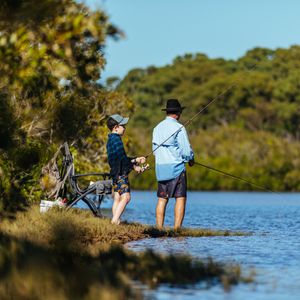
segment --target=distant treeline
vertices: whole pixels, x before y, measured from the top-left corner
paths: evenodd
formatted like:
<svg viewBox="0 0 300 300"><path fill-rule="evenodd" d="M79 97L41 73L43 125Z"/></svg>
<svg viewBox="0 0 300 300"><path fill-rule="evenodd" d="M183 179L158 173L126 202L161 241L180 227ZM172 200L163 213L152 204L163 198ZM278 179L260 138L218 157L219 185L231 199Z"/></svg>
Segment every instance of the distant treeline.
<svg viewBox="0 0 300 300"><path fill-rule="evenodd" d="M118 90L133 99L135 106L135 112L130 126L135 137L135 143L140 153L148 153L151 148L151 130L164 116L160 109L168 98L178 98L187 108L182 116L182 123L192 116L218 95L223 94L200 115L188 128L197 160L233 174L244 177L271 189L288 191L300 189L300 134L299 130L300 122L300 46L293 46L288 49L271 50L264 48L256 48L247 52L246 55L237 60L211 59L203 54L189 54L175 58L172 64L160 68L152 66L145 69L133 69L117 86ZM216 190L250 190L254 188L244 183L228 178L199 167L189 168L190 177L189 184L191 189ZM148 174L134 180L136 187L155 188L154 170Z"/></svg>

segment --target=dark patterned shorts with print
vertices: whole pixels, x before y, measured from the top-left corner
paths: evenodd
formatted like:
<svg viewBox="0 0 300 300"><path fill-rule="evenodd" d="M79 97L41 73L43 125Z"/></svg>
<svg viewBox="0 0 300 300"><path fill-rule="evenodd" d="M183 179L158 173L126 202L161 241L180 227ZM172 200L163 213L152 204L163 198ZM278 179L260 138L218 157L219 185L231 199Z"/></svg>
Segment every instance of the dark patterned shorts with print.
<svg viewBox="0 0 300 300"><path fill-rule="evenodd" d="M119 195L121 195L125 193L130 193L130 187L129 180L127 175L121 175L123 176L119 176L116 180L113 181L113 191L119 193Z"/></svg>
<svg viewBox="0 0 300 300"><path fill-rule="evenodd" d="M187 189L187 180L186 173L184 170L179 176L173 179L164 181L160 181L158 182L158 186L157 197L166 199L173 198L186 197Z"/></svg>

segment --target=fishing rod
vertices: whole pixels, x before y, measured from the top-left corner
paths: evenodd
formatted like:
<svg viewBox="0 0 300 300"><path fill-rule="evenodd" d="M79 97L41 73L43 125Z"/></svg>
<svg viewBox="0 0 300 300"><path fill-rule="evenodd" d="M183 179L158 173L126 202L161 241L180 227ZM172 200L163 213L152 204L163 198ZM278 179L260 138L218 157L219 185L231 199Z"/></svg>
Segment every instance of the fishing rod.
<svg viewBox="0 0 300 300"><path fill-rule="evenodd" d="M145 156L145 158L147 158L152 154L159 148L163 145L172 137L182 130L185 127L189 126L193 121L196 118L213 103L218 99L225 95L226 93L234 87L237 86L241 79L240 77L238 81L237 79L234 83L227 87L224 91L219 94L209 102L193 116L189 119L177 130L166 139L154 149ZM248 70L247 71L248 73L252 72L256 67L256 65L254 65Z"/></svg>
<svg viewBox="0 0 300 300"><path fill-rule="evenodd" d="M208 169L214 171L218 173L220 173L231 178L239 180L244 182L255 187L265 191L273 193L279 195L279 194L263 186L257 184L241 177L223 171L212 167L198 162L194 162L195 165L198 165Z"/></svg>
<svg viewBox="0 0 300 300"><path fill-rule="evenodd" d="M171 137L175 135L183 129L183 128L188 126L205 110L218 99L222 97L223 96L234 87L237 86L241 78L229 86L222 92L210 101L200 110L191 118L186 121L183 125L160 144L154 149L145 156L147 158L152 154L160 147L166 143ZM273 193L279 195L279 194L263 186L257 184L241 177L237 176L221 170L219 170L210 166L208 166L198 162L194 162L194 164L204 167L208 169L224 175L234 179L242 181L248 184L265 191ZM256 67L256 65L254 65L246 72L248 73L252 72Z"/></svg>

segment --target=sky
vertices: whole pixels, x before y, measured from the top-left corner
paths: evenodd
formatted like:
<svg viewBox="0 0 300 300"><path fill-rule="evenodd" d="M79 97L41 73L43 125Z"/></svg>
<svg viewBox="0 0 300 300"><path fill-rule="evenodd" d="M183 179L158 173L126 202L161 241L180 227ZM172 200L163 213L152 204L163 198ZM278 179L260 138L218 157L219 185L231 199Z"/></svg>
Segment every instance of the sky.
<svg viewBox="0 0 300 300"><path fill-rule="evenodd" d="M273 49L280 47L287 48L292 45L300 44L300 0L294 0L85 0L84 2L93 8L97 7L103 9L108 15L111 21L126 33L125 39L118 41L109 40L105 51L107 62L106 68L102 75L103 79L113 76L124 77L129 70L136 68L144 68L151 65L160 66L172 63L174 58L188 53L203 53L212 58L220 57L228 59L236 59L244 55L246 51L255 47L265 47Z"/></svg>

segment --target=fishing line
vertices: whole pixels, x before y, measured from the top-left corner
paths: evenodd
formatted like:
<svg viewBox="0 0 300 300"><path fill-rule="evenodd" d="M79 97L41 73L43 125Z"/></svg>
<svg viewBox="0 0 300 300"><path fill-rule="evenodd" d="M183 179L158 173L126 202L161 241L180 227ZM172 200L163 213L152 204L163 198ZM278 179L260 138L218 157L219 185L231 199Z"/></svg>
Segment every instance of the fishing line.
<svg viewBox="0 0 300 300"><path fill-rule="evenodd" d="M198 165L204 167L208 169L222 174L231 178L239 180L244 182L255 187L265 191L273 193L277 195L281 195L280 194L273 191L263 186L257 184L241 177L223 171L204 164L198 162L194 162L195 165Z"/></svg>
<svg viewBox="0 0 300 300"><path fill-rule="evenodd" d="M242 78L243 77L248 73L252 72L256 69L256 65L253 65L248 71L235 82L229 86L222 92L210 101L193 116L189 119L177 130L166 139L154 149L145 156L147 158L168 141L171 137L175 135L182 130L182 128L189 126L199 115L218 99L222 97L223 96L234 87L238 85ZM242 181L250 185L265 191L281 196L279 193L275 192L272 190L248 180L238 176L229 173L198 162L194 162L194 164L198 165L213 171L224 175L234 179Z"/></svg>
<svg viewBox="0 0 300 300"><path fill-rule="evenodd" d="M209 102L191 118L189 119L177 130L166 139L154 149L145 156L147 158L152 154L159 148L167 142L171 137L175 135L179 132L185 127L189 126L193 121L196 118L205 110L218 99L223 96L234 87L238 85L242 78L239 78L239 79L229 86L222 92L219 94ZM246 73L251 73L256 67L256 65L253 65L244 75L245 77Z"/></svg>
<svg viewBox="0 0 300 300"><path fill-rule="evenodd" d="M171 137L175 135L182 130L182 128L189 126L194 120L195 119L205 110L218 99L222 97L223 96L234 87L238 85L241 80L247 73L251 73L252 71L256 69L256 65L253 65L248 71L235 82L229 86L222 92L210 101L202 108L191 118L189 119L177 130L166 139L154 149L145 156L147 158L168 141ZM265 191L273 193L279 195L279 194L263 186L257 184L241 177L217 169L210 166L208 166L198 162L194 162L194 164L201 166L213 171L217 172L234 179L242 181L248 184Z"/></svg>

